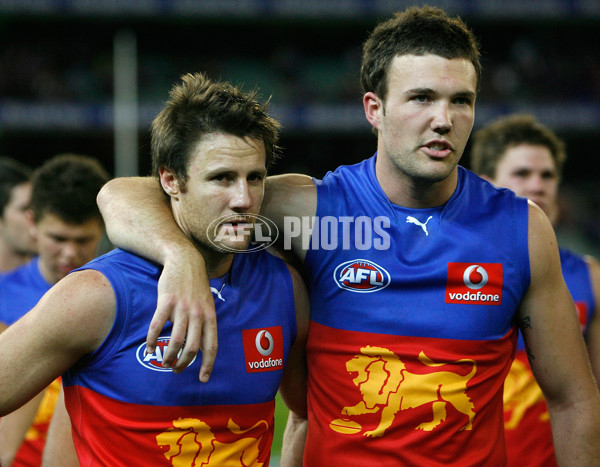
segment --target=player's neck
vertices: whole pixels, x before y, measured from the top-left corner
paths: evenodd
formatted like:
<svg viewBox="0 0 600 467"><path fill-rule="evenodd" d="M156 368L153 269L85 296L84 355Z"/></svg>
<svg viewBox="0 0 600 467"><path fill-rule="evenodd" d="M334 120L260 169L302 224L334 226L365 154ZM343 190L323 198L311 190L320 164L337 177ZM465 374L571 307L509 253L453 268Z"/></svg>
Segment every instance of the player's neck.
<svg viewBox="0 0 600 467"><path fill-rule="evenodd" d="M408 174L403 172L392 164L387 157L378 156L375 169L377 179L384 193L392 204L413 209L422 209L440 206L446 203L450 198L456 189L458 178L458 172L456 168L446 177L440 181L420 180Z"/></svg>
<svg viewBox="0 0 600 467"><path fill-rule="evenodd" d="M233 261L234 255L233 253L223 253L202 249L201 252L205 262L207 272L209 279L220 277L226 274L230 269Z"/></svg>

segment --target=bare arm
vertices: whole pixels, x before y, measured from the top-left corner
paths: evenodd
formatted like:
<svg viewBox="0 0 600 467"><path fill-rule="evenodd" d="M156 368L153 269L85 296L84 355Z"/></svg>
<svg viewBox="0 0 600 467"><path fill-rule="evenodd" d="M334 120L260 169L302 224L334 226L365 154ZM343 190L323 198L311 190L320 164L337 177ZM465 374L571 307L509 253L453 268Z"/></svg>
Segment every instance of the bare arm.
<svg viewBox="0 0 600 467"><path fill-rule="evenodd" d="M308 292L300 274L294 268L290 267L290 272L294 285L294 293L297 327L297 337L291 349L282 380L280 391L282 399L290 410L288 418L291 417L301 419L305 419L307 415L306 392L307 371L306 366L305 346L308 333L310 308ZM302 467L304 446L306 435L300 431L290 431L286 428L282 450L281 466Z"/></svg>
<svg viewBox="0 0 600 467"><path fill-rule="evenodd" d="M574 308L574 304L562 277L556 239L548 219L537 206L529 205L529 245L531 272L531 283L519 309L519 317L533 372L545 396L549 409L556 454L559 465L595 466L600 455L600 396L591 372L589 361Z"/></svg>
<svg viewBox="0 0 600 467"><path fill-rule="evenodd" d="M587 331L586 339L588 350L590 360L597 384L600 384L600 263L595 259L591 257L585 257L590 273L594 295L595 303L595 309Z"/></svg>
<svg viewBox="0 0 600 467"><path fill-rule="evenodd" d="M308 424L307 418L300 416L294 412L290 411L283 437L283 441L281 459L280 463L281 467L301 467L306 439Z"/></svg>
<svg viewBox="0 0 600 467"><path fill-rule="evenodd" d="M306 416L306 382L307 376L305 352L305 346L308 332L309 322L309 303L308 292L304 283L298 271L290 267L290 271L294 286L294 294L297 328L297 334L296 339L291 348L282 379L280 390L281 397L289 409L303 416Z"/></svg>
<svg viewBox="0 0 600 467"><path fill-rule="evenodd" d="M31 426L34 420L44 393L42 392L27 403L18 409L2 418L0 421L0 466L10 466L12 463L25 438L26 433Z"/></svg>
<svg viewBox="0 0 600 467"><path fill-rule="evenodd" d="M149 352L154 351L160 332L167 320L173 321L173 331L170 343L163 357L163 367L173 366L180 348L185 343L183 351L173 368L176 373L186 368L201 348L202 362L200 373L200 381L207 382L213 367L218 345L215 308L203 257L179 228L174 219L169 205L156 179L152 178L117 178L107 183L98 194L98 204L104 218L109 238L116 245L165 265L158 284L157 308L149 327L147 342Z"/></svg>
<svg viewBox="0 0 600 467"><path fill-rule="evenodd" d="M73 441L71 424L69 416L65 406L63 389L61 385L60 393L49 428L43 454L42 467L51 467L55 466L68 467L79 467L79 462L76 453Z"/></svg>
<svg viewBox="0 0 600 467"><path fill-rule="evenodd" d="M45 294L34 308L0 335L0 351L12 357L0 359L0 417L5 415L24 405L46 387L58 376L68 369L81 357L94 351L102 342L109 332L113 323L116 304L113 291L107 279L97 271L88 270L74 273L64 278Z"/></svg>
<svg viewBox="0 0 600 467"><path fill-rule="evenodd" d="M316 215L317 199L316 187L310 176L295 174L286 174L269 177L267 181L264 200L262 205L261 214L273 221L277 226L282 237L280 242L286 250L290 247L298 259L303 263L308 247L309 236L302 234L302 219L311 219Z"/></svg>

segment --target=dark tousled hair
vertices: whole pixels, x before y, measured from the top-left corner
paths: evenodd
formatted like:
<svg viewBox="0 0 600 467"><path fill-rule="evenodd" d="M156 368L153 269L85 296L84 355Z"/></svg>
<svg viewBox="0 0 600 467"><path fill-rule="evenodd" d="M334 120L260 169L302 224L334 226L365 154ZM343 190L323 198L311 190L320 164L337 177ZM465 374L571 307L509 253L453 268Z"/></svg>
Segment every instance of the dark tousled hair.
<svg viewBox="0 0 600 467"><path fill-rule="evenodd" d="M180 82L174 86L170 92L170 96L164 107L152 123L151 145L153 174L158 177L160 167L170 168L184 190L188 175L187 171L191 151L204 135L221 132L241 137L249 137L263 142L266 150L266 164L268 168L277 156L279 149L277 145L280 125L276 120L267 115L268 103L262 105L257 102L257 90L246 93L226 82L213 82L204 73L184 74Z"/></svg>
<svg viewBox="0 0 600 467"><path fill-rule="evenodd" d="M101 187L111 178L97 159L88 156L72 154L61 154L51 158L34 171L32 182L31 208L33 212L34 221L39 222L45 214L53 214L66 223L75 224L82 224L93 218L98 218L102 223L102 217L96 202L96 198Z"/></svg>
<svg viewBox="0 0 600 467"><path fill-rule="evenodd" d="M434 54L448 59L461 58L467 59L474 65L478 86L481 76L482 68L480 62L480 52L478 43L474 35L459 17L451 18L441 9L429 6L422 7L412 7L397 13L390 19L379 24L371 33L363 46L363 56L361 70L361 85L364 93L373 92L384 101L388 90L388 75L393 59L397 56Z"/></svg>

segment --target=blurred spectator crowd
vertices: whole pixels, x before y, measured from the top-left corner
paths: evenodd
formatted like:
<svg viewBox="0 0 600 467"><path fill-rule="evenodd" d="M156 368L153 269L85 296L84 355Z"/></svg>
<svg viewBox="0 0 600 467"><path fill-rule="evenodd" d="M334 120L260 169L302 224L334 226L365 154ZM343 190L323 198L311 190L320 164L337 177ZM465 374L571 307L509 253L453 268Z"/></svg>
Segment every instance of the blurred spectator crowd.
<svg viewBox="0 0 600 467"><path fill-rule="evenodd" d="M349 30L306 28L296 24L280 27L270 37L268 25L258 25L258 38L249 26L185 24L160 27L145 26L137 35L139 54L138 66L140 101L162 101L166 90L182 72L203 70L215 77L220 77L250 86L256 84L278 104L355 102L359 99L358 76L360 44L369 24ZM600 99L600 49L594 46L594 25L573 24L536 26L508 26L495 23L475 23L474 28L482 43L484 71L480 100L498 103L520 101L587 101ZM39 32L35 22L30 27L6 31L0 37L0 94L4 99L89 102L110 100L112 96L112 32L100 24L74 28L63 22ZM339 35L350 34L344 42ZM322 35L320 40L309 36Z"/></svg>

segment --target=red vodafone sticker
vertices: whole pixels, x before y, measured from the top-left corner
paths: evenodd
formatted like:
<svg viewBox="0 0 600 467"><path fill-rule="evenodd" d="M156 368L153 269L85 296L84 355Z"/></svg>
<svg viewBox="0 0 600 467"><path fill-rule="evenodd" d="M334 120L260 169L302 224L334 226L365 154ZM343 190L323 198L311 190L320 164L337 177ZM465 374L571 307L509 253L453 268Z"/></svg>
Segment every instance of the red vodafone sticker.
<svg viewBox="0 0 600 467"><path fill-rule="evenodd" d="M283 368L283 339L281 326L270 327L245 330L242 331L246 369L247 373L254 372L259 372L279 370Z"/></svg>
<svg viewBox="0 0 600 467"><path fill-rule="evenodd" d="M448 271L445 300L446 303L483 305L501 305L502 299L503 271L501 263L448 263Z"/></svg>

